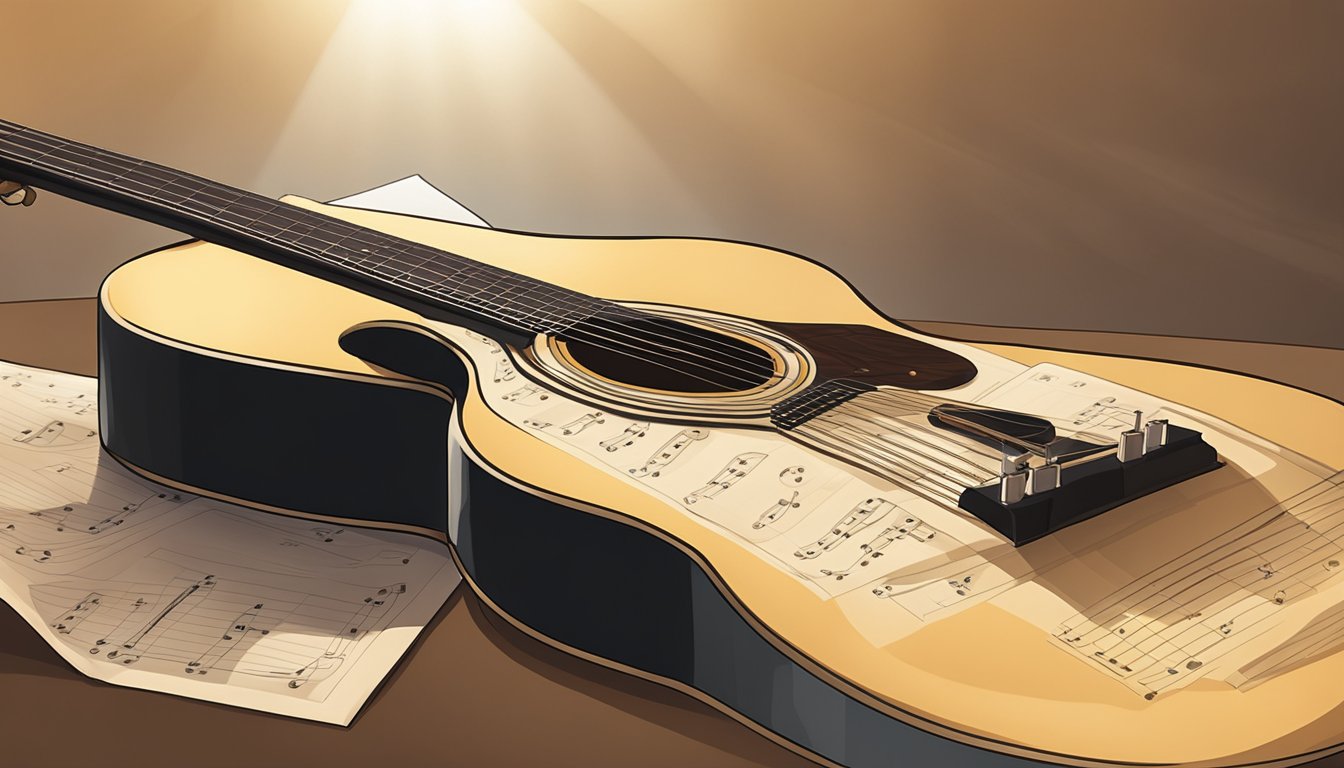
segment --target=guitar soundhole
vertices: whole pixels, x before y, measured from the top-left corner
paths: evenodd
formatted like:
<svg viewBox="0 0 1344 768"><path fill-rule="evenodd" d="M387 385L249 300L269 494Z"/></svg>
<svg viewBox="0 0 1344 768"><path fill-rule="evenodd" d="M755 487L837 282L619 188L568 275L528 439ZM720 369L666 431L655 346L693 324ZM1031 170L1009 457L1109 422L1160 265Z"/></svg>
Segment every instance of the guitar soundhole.
<svg viewBox="0 0 1344 768"><path fill-rule="evenodd" d="M729 393L753 389L769 382L776 372L773 360L763 349L736 338L676 321L660 318L614 318L599 316L576 325L563 334L569 354L580 366L600 376L623 384L655 390L692 394Z"/></svg>

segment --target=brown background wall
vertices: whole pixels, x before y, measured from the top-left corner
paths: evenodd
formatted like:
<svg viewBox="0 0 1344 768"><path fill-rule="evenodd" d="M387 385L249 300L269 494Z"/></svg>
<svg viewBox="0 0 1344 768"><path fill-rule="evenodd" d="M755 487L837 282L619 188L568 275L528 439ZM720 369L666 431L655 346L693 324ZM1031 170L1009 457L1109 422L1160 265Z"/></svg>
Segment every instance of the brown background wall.
<svg viewBox="0 0 1344 768"><path fill-rule="evenodd" d="M1344 346L1339 301L1344 295L1344 71L1344 3L1222 0L1078 2L1065 0L856 2L545 0L291 1L121 0L115 3L0 0L0 116L272 194L333 197L419 171L499 227L588 234L687 234L751 240L807 254L838 268L887 313L899 318L1156 333ZM50 197L34 209L0 211L0 300L87 295L114 264L175 235Z"/></svg>

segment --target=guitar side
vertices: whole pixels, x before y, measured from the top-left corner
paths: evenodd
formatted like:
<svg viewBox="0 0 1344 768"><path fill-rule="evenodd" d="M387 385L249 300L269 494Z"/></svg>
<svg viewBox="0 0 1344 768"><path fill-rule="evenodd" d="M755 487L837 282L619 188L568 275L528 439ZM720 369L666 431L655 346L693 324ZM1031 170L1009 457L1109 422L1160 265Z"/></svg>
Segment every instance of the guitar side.
<svg viewBox="0 0 1344 768"><path fill-rule="evenodd" d="M217 247L199 243L132 262L112 275L102 289L105 387L147 385L151 372L180 371L180 391L202 393L167 412L223 423L239 442L192 446L143 434L141 450L120 450L119 440L156 418L169 394L109 398L118 405L105 426L110 450L140 470L220 495L292 512L320 509L370 513L372 498L386 490L407 494L392 525L453 538L470 581L492 606L557 643L695 691L813 754L847 765L883 764L891 745L924 738L927 730L968 744L1055 761L1095 764L1116 761L1206 761L1227 765L1308 753L1341 741L1329 725L1339 698L1295 672L1297 709L1274 724L1252 722L1230 733L1194 737L1179 720L1221 710L1192 696L1136 706L1126 692L1095 684L1090 672L1048 647L1030 659L1048 680L1014 680L1012 671L977 681L952 658L992 632L998 645L983 652L1034 646L1027 630L988 604L930 626L919 640L884 649L827 629L846 624L834 603L800 588L727 537L712 534L627 484L534 437L498 416L479 381L492 375L490 353L407 310ZM599 241L535 238L357 211L323 210L601 296L702 308L788 323L851 323L899 334L909 333L877 316L842 281L813 264L771 251L730 244L659 240ZM1138 381L1336 466L1344 462L1327 436L1344 424L1339 405L1287 388L1229 375L1150 362L995 347L994 352L1026 362L1056 359L1119 381ZM1146 734L1142 744L1064 723L1081 706L1127 709L1116 727ZM306 397L346 403L356 423L314 425L289 423ZM272 482L225 489L226 476L185 482L190 472L220 468L240 478L268 476L238 469L249 450L266 459ZM1275 710L1273 685L1224 695L1226 716ZM375 363L349 353L371 334L381 334L377 348L406 347ZM1204 491L1273 502L1274 487L1232 489L1209 479ZM297 460L305 467L291 499L271 498ZM1257 401L1299 420L1258 420L1245 403ZM767 288L754 292L736 291L732 275L754 276ZM1337 655L1311 665L1320 679L1341 662ZM330 507L311 501L322 487L338 489ZM174 350L175 362L150 362L155 347ZM936 659L938 641L961 645L948 659ZM1022 721L1024 700L1034 700L1040 721ZM1172 499L1139 502L1153 515ZM180 456L182 465L158 471L151 465ZM1248 708L1233 697L1259 697L1265 704ZM925 742L932 751L956 746L937 739ZM219 416L258 413L255 423ZM358 486L378 489L368 497L351 496ZM459 405L455 423L448 414L455 395ZM249 371L231 381L227 368ZM455 428L455 449L442 437Z"/></svg>

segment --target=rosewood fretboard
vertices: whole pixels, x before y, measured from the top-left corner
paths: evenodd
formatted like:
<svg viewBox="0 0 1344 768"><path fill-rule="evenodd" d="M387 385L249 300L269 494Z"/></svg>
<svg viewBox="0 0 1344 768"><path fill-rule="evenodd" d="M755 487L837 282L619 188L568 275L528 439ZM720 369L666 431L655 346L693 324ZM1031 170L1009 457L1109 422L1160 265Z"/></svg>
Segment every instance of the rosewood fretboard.
<svg viewBox="0 0 1344 768"><path fill-rule="evenodd" d="M384 295L442 309L518 333L561 333L586 319L617 309L610 302L307 210L140 159L108 151L0 120L0 178L31 184L100 207L111 209L270 260L372 288Z"/></svg>

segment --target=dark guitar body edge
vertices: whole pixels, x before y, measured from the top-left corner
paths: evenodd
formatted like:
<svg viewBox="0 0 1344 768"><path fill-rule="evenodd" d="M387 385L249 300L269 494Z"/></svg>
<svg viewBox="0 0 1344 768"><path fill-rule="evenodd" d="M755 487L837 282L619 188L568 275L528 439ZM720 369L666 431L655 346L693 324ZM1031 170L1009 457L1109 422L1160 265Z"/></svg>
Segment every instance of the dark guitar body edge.
<svg viewBox="0 0 1344 768"><path fill-rule="evenodd" d="M518 480L504 481L447 438L454 413L450 399L423 391L226 359L167 344L123 326L99 306L99 389L102 438L106 449L125 463L189 489L284 510L421 528L448 534L472 583L504 614L556 644L692 688L807 752L852 768L911 765L1036 766L1043 763L986 750L929 733L883 713L831 686L775 647L736 611L698 562L677 546L633 526L542 497ZM454 354L427 336L376 328L361 340L407 362L405 366L460 393L467 375Z"/></svg>
<svg viewBox="0 0 1344 768"><path fill-rule="evenodd" d="M128 328L108 314L100 298L98 310L98 386L102 446L124 463L190 488L203 489L216 496L248 500L263 506L392 527L408 527L430 532L447 531L447 431L453 403L436 394L357 379L240 362L174 346Z"/></svg>

